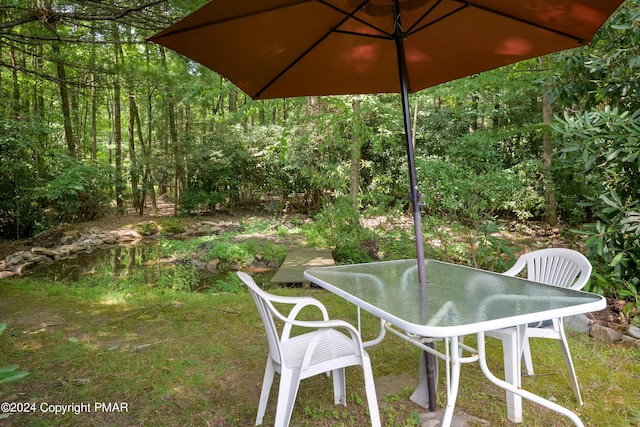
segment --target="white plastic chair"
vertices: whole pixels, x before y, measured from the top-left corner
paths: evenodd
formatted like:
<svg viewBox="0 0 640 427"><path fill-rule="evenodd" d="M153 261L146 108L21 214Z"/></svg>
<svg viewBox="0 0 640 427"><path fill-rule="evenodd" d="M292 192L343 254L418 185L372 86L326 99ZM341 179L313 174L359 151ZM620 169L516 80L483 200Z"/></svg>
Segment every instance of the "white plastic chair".
<svg viewBox="0 0 640 427"><path fill-rule="evenodd" d="M510 276L516 276L526 268L526 279L556 286L578 290L582 289L586 285L592 270L592 266L586 257L577 251L561 248L550 248L530 252L519 257L514 266L502 274ZM549 338L558 340L570 379L572 389L579 404L583 404L576 375L564 329L562 318L557 318L539 325L529 325L519 343L517 339L518 332L516 327L508 328L487 332L488 335L502 340L504 354L505 380L520 387L519 357L523 357L525 364L525 370L528 375L534 375L533 367L528 339L532 337ZM508 392L507 397L509 412L509 417L512 421L521 422L521 403L519 398Z"/></svg>
<svg viewBox="0 0 640 427"><path fill-rule="evenodd" d="M236 273L250 290L264 324L269 345L269 349L256 422L256 426L262 424L275 372L280 373L280 382L275 421L275 427L288 426L301 379L332 371L333 377L335 404L346 405L346 389L344 368L348 366L360 365L364 373L365 388L372 426L381 426L373 376L369 356L363 349L361 339L356 329L347 322L340 320L329 320L326 308L316 299L309 297L286 297L273 295L262 290L248 274L241 272ZM324 320L318 321L301 321L295 319L303 308L309 306L318 307ZM288 315L284 315L274 307L272 303L294 305ZM313 331L291 337L291 330L293 326L313 329ZM276 318L284 323L280 336L275 322ZM340 332L335 328L345 329L348 334Z"/></svg>

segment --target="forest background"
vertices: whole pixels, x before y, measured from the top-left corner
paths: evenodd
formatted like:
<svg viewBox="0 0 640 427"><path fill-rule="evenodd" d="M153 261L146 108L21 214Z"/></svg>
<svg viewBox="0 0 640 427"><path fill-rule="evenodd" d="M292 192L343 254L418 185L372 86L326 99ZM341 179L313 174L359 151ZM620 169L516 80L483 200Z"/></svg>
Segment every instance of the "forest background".
<svg viewBox="0 0 640 427"><path fill-rule="evenodd" d="M81 222L133 208L140 214L155 208L159 196L173 201L176 216L223 210L256 209L355 216L406 210L408 176L398 95L319 97L253 101L222 77L145 39L201 6L205 1L148 0L60 1L6 0L0 7L0 239L22 239L64 222ZM490 236L498 219L521 221L541 220L555 227L559 222L583 238L596 272L589 289L626 300L637 308L640 271L640 209L637 192L640 188L640 0L627 0L586 47L537 58L428 89L411 96L417 163L425 216L474 227L478 236Z"/></svg>

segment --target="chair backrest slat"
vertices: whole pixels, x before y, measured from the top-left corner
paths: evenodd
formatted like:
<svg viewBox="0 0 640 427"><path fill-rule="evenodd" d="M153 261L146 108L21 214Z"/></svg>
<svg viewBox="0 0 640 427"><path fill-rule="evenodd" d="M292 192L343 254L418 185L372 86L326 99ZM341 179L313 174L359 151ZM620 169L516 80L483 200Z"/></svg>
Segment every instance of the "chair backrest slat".
<svg viewBox="0 0 640 427"><path fill-rule="evenodd" d="M578 290L583 288L586 284L590 276L592 270L592 266L584 255L576 251L562 248L552 248L529 252L520 257L526 261L527 269L527 279L556 286Z"/></svg>
<svg viewBox="0 0 640 427"><path fill-rule="evenodd" d="M279 364L283 363L282 356L282 352L278 330L276 326L273 313L269 304L263 296L264 292L260 289L251 276L243 272L237 272L247 286L253 298L264 325L269 346L269 355Z"/></svg>

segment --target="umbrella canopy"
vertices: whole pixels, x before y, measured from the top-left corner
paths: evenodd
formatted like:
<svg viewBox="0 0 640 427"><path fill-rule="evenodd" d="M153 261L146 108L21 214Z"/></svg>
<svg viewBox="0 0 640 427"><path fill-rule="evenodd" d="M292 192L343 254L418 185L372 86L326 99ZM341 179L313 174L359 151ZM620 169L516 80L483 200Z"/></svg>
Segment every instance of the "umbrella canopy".
<svg viewBox="0 0 640 427"><path fill-rule="evenodd" d="M226 77L254 99L263 99L302 96L401 92L397 42L402 40L407 74L407 89L409 93L462 77L549 53L586 44L611 13L621 4L622 0L385 0L215 0L150 39L200 63Z"/></svg>
<svg viewBox="0 0 640 427"><path fill-rule="evenodd" d="M428 87L552 52L585 45L623 0L241 0L212 0L206 5L150 39L198 62L224 76L254 99L263 99L305 96L384 93L400 93L404 118L410 189L409 197L413 210L419 284L426 284L420 207L409 112L408 94ZM429 410L436 407L433 363L427 365Z"/></svg>

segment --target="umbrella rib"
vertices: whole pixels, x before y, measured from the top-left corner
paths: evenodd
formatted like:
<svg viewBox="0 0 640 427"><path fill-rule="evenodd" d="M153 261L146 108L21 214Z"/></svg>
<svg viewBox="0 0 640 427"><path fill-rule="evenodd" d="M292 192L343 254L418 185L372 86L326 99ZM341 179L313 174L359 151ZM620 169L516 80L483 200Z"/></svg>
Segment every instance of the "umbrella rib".
<svg viewBox="0 0 640 427"><path fill-rule="evenodd" d="M283 69L272 79L259 90L253 97L255 99L259 99L261 94L298 63L311 51L329 36L333 33L357 34L363 36L368 36L375 37L374 35L360 34L337 30L341 25L349 19L354 19L386 35L386 32L354 16L354 14L366 4L368 0L362 1L360 5L354 9L353 13L349 13L328 3L324 0L319 0L318 2L330 8L335 10L344 15L344 18L315 42L300 55ZM377 37L384 38L383 36L379 36ZM390 34L388 38L392 38Z"/></svg>
<svg viewBox="0 0 640 427"><path fill-rule="evenodd" d="M149 39L156 40L160 38L171 36L211 26L222 24L249 17L262 14L266 12L271 12L310 2L315 0L292 0L290 3L245 14L230 17L223 19L207 22L186 28L177 29L169 32L158 34L149 38Z"/></svg>
<svg viewBox="0 0 640 427"><path fill-rule="evenodd" d="M460 3L497 15L534 27L574 40L580 44L582 44L585 42L584 38L575 36L569 33L563 32L547 26L540 24L509 14L488 7L475 4L469 2L464 0L453 0Z"/></svg>
<svg viewBox="0 0 640 427"><path fill-rule="evenodd" d="M393 38L390 36L379 35L373 34L369 34L343 30L335 30L332 32L336 33L355 36L373 38L386 40L390 40Z"/></svg>
<svg viewBox="0 0 640 427"><path fill-rule="evenodd" d="M442 3L442 0L437 0L417 21L406 31L406 35L412 33L414 28L430 14L436 7Z"/></svg>
<svg viewBox="0 0 640 427"><path fill-rule="evenodd" d="M370 0L365 0L361 2L361 4L356 7L353 12L350 13L338 7L326 2L325 0L319 0L319 2L332 9L344 15L345 15L345 19L340 24L340 25L349 19L352 19L359 22L376 31L387 36L386 38L390 39L392 38L392 34L356 16L355 17L355 13L362 9L368 2ZM351 34L356 35L360 35L367 36L367 34L361 33L352 32ZM336 26L336 32L349 33L345 31L339 31ZM386 37L378 36L381 38L385 38Z"/></svg>
<svg viewBox="0 0 640 427"><path fill-rule="evenodd" d="M406 32L407 36L411 33L411 34L416 33L429 27L456 14L470 6L471 4L467 3L462 5L458 8L444 15L433 21L427 23L417 28L415 28L418 22L420 22L431 10L426 13L411 27L410 31Z"/></svg>

